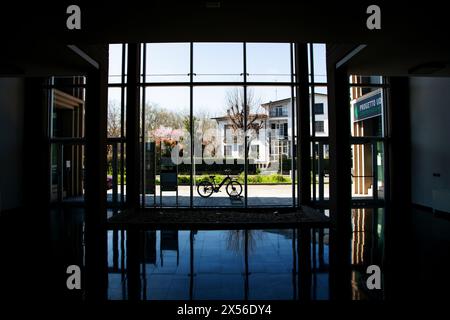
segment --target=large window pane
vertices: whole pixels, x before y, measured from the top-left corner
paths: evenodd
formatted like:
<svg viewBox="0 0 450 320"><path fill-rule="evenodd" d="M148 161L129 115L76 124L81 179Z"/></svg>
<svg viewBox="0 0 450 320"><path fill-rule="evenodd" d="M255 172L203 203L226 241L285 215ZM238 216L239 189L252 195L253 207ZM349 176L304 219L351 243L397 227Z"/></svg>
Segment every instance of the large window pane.
<svg viewBox="0 0 450 320"><path fill-rule="evenodd" d="M194 113L193 117L194 123L194 147L195 151L194 182L194 206L214 206L218 207L229 206L239 207L243 206L244 186L243 182L244 158L243 95L243 89L239 87L199 87L194 89ZM210 189L209 183L218 187L224 180L225 181L217 193ZM228 178L229 176L235 182L231 182ZM232 195L228 194L233 190ZM235 195L233 192L240 193Z"/></svg>
<svg viewBox="0 0 450 320"><path fill-rule="evenodd" d="M321 140L318 141L311 144L312 155L311 160L312 183L311 194L313 201L321 201L329 199L329 181L330 177L329 173L330 169L329 146L328 142Z"/></svg>
<svg viewBox="0 0 450 320"><path fill-rule="evenodd" d="M328 116L328 101L327 88L325 87L315 86L309 88L310 100L310 132L312 136L319 137L329 137ZM312 94L314 90L314 95Z"/></svg>
<svg viewBox="0 0 450 320"><path fill-rule="evenodd" d="M126 60L127 62L126 51L125 53L125 57L123 57L123 44L110 44L109 47L109 68L108 83L122 83L123 65L125 68L125 74L126 76ZM125 61L125 65L122 64L123 60ZM126 79L123 80L126 81ZM125 47L126 49L126 44Z"/></svg>
<svg viewBox="0 0 450 320"><path fill-rule="evenodd" d="M289 43L247 43L247 71L248 75L247 82L287 82L291 81L291 51Z"/></svg>
<svg viewBox="0 0 450 320"><path fill-rule="evenodd" d="M125 124L121 121L125 122L126 114L125 104L126 100L125 89L119 88L108 88L108 107L107 134L108 138L117 138L122 136L122 130L125 131Z"/></svg>
<svg viewBox="0 0 450 320"><path fill-rule="evenodd" d="M327 83L326 60L326 44L318 43L313 44L308 44L309 69L309 78L311 82L320 83ZM313 51L312 60L311 57L311 45Z"/></svg>
<svg viewBox="0 0 450 320"><path fill-rule="evenodd" d="M145 82L188 82L190 79L189 75L190 71L190 43L152 43L150 44L146 44L146 61L144 73L145 73Z"/></svg>
<svg viewBox="0 0 450 320"><path fill-rule="evenodd" d="M147 206L190 206L190 184L189 180L190 168L189 151L190 147L189 126L189 109L190 93L188 87L150 87L146 89L145 112L145 153L144 158L145 164L145 182L144 186L146 197L145 201Z"/></svg>
<svg viewBox="0 0 450 320"><path fill-rule="evenodd" d="M247 98L248 108L247 121L248 136L247 145L249 158L248 165L248 206L292 206L293 202L292 197L293 193L292 186L292 100L290 87L249 87Z"/></svg>
<svg viewBox="0 0 450 320"><path fill-rule="evenodd" d="M51 81L53 83L54 87L48 91L49 107L49 112L51 113L50 134L54 138L79 138L84 137L85 89L81 86L85 83L85 77L53 77ZM81 87L77 87L78 83Z"/></svg>
<svg viewBox="0 0 450 320"><path fill-rule="evenodd" d="M383 90L380 88L356 87L351 87L351 120L352 126L351 130L352 136L359 137L381 137L385 135L384 130L384 103Z"/></svg>
<svg viewBox="0 0 450 320"><path fill-rule="evenodd" d="M193 56L194 60L194 81L199 82L239 82L243 81L243 43L195 43Z"/></svg>

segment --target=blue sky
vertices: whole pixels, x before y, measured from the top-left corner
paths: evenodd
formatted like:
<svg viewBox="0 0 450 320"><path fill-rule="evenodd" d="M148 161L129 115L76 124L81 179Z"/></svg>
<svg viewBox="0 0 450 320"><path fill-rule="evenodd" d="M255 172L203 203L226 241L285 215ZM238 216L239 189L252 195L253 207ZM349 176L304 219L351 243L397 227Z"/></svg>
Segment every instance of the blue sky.
<svg viewBox="0 0 450 320"><path fill-rule="evenodd" d="M194 43L193 53L194 77L194 82L236 82L243 81L243 43ZM147 82L175 82L189 82L190 62L190 43L153 43L147 45L146 59L147 63L145 73ZM288 82L290 78L290 45L286 43L247 43L247 81L254 82ZM156 104L171 111L188 114L189 106L189 87L154 87L146 89L146 103ZM226 94L234 87L194 87L194 114L200 112L213 116L222 115L226 109ZM290 97L290 87L273 86L271 87L257 87L249 88L260 103L282 99ZM321 82L326 81L325 44L314 44L314 58L315 80ZM120 81L121 66L121 45L110 45L110 82L116 82ZM120 90L110 90L109 100L115 100L116 105L120 105Z"/></svg>

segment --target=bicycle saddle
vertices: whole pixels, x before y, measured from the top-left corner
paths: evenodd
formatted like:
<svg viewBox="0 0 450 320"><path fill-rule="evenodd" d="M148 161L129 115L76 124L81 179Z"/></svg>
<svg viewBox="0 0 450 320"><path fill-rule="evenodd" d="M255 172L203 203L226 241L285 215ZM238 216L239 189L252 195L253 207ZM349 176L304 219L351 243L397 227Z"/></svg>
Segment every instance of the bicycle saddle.
<svg viewBox="0 0 450 320"><path fill-rule="evenodd" d="M209 176L212 180L213 179L215 178L215 175Z"/></svg>

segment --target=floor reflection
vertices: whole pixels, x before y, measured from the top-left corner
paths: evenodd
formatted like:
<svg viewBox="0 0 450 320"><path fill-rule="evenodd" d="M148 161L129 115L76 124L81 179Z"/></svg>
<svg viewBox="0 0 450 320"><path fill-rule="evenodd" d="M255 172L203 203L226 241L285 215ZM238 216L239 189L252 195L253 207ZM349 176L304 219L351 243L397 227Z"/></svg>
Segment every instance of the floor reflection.
<svg viewBox="0 0 450 320"><path fill-rule="evenodd" d="M294 300L299 298L299 266L306 263L310 264L311 276L310 288L301 288L311 293L313 299L329 299L328 272L329 265L328 229L306 230L314 236L309 235L304 239L313 239L310 245L311 252L304 255L315 257L311 260L299 258L303 255L299 250L299 243L303 238L297 229L279 229L277 230L197 230L182 231L174 230L142 230L128 231L120 230L108 231L108 261L109 279L108 298L114 300L128 299L129 288L128 283L130 277L138 277L140 298L144 300L200 300L215 299L258 300L269 299ZM127 269L127 262L131 258L126 248L131 245L138 247L138 272L134 274ZM133 236L139 243L131 243L127 236L135 232Z"/></svg>
<svg viewBox="0 0 450 320"><path fill-rule="evenodd" d="M330 273L332 267L330 256L333 252L332 240L329 229L305 227L290 229L238 230L143 230L137 228L107 231L107 265L108 281L107 298L111 300L206 300L211 299L260 300L327 300L331 298ZM351 214L352 236L349 244L351 281L352 299L384 299L384 290L370 291L365 288L367 266L375 264L383 268L384 256L384 208L354 208ZM53 260L56 264L67 265L73 264L84 265L84 226L82 209L70 210L53 210L51 222L53 250ZM65 284L65 273L61 272L60 279L54 282Z"/></svg>
<svg viewBox="0 0 450 320"><path fill-rule="evenodd" d="M352 282L352 300L379 299L383 298L383 291L377 290L366 290L366 283L367 277L366 270L369 265L377 265L383 270L384 254L384 209L380 208L357 208L352 210L351 220L352 224L351 252ZM383 278L382 280L382 288L384 288Z"/></svg>

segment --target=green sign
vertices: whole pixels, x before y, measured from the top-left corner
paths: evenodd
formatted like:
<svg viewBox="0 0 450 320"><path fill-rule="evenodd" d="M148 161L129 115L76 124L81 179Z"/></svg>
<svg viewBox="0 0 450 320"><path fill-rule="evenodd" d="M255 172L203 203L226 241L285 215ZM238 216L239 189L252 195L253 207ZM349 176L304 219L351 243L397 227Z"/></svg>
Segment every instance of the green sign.
<svg viewBox="0 0 450 320"><path fill-rule="evenodd" d="M382 109L383 100L382 99L381 90L380 90L373 94L368 97L364 97L359 98L359 100L355 102L354 107L354 122L359 121L374 117L381 115Z"/></svg>

